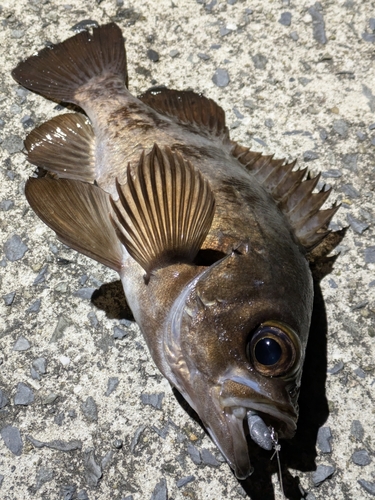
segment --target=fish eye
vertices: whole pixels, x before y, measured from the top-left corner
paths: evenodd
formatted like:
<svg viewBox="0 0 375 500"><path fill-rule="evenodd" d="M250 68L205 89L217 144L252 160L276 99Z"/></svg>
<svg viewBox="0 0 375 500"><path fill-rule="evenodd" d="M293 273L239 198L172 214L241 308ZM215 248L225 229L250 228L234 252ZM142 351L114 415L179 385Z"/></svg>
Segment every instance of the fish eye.
<svg viewBox="0 0 375 500"><path fill-rule="evenodd" d="M267 322L260 325L251 338L248 344L248 356L254 367L260 374L270 377L275 377L287 374L296 364L299 359L299 341L297 336L290 328L283 324L275 322Z"/></svg>

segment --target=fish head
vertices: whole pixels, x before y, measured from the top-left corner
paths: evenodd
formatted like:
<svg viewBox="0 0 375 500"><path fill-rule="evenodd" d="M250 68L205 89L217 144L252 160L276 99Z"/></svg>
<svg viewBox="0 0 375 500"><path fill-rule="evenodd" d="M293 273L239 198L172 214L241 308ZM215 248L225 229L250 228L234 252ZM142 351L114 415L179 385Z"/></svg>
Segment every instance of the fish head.
<svg viewBox="0 0 375 500"><path fill-rule="evenodd" d="M263 255L257 251L234 252L208 268L190 283L176 301L171 311L165 343L166 356L172 375L170 380L197 413L215 443L239 479L244 479L252 473L247 440L247 433L261 448L270 449L275 444L273 431L281 438L292 438L295 432L298 415L298 399L301 376L312 311L313 291L312 279L307 261L298 247L291 247L277 255Z"/></svg>

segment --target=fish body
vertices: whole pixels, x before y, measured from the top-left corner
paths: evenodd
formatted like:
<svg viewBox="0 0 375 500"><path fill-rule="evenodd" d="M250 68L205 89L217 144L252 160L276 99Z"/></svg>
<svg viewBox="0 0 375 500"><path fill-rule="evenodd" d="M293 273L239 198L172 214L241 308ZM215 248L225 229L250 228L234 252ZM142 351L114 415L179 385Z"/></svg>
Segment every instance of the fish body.
<svg viewBox="0 0 375 500"><path fill-rule="evenodd" d="M319 178L303 180L304 171L293 170L294 165L253 152L230 140L223 110L211 100L194 93L155 87L136 99L127 88L126 56L120 29L113 23L77 35L20 63L12 73L20 84L49 98L74 103L83 109L87 116L77 113L58 116L34 130L26 139L29 161L48 173L44 178L30 178L26 186L26 195L32 208L56 233L61 241L119 272L127 301L142 332L158 368L194 409L238 478L245 479L252 472L247 441L247 434L262 448L271 449L274 443L271 430L286 438L294 436L298 414L298 394L313 305L313 284L306 253L320 243L327 233L324 229L337 209L319 210L330 192L312 193Z"/></svg>

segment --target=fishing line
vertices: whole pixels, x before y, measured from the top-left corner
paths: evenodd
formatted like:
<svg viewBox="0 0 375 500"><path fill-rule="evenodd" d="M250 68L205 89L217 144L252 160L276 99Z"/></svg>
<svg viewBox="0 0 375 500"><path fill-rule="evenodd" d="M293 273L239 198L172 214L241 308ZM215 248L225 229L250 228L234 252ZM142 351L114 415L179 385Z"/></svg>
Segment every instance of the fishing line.
<svg viewBox="0 0 375 500"><path fill-rule="evenodd" d="M283 487L282 473L279 453L281 449L281 445L279 444L278 443L278 436L276 432L273 427L269 427L271 434L271 438L273 445L274 452L271 457L270 460L272 460L276 454L278 464L279 474L279 480L281 492L284 499L286 499Z"/></svg>

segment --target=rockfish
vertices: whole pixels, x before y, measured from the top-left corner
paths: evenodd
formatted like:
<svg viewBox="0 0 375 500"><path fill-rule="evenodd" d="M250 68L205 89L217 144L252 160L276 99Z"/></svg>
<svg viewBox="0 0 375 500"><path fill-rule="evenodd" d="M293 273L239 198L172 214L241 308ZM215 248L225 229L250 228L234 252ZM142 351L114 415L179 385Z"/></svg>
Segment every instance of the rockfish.
<svg viewBox="0 0 375 500"><path fill-rule="evenodd" d="M77 105L85 112L59 115L33 130L25 141L29 161L47 173L44 177L30 178L26 185L26 197L35 213L54 231L63 243L117 271L121 278L126 298L159 370L197 413L209 434L239 479L247 478L252 472L247 441L248 436L265 450L273 448L275 432L281 439L294 437L298 415L297 402L313 304L313 280L306 255L326 237L328 224L338 207L320 210L330 191L313 192L320 176L304 180L306 169L294 170L294 165L250 150L230 140L223 110L214 101L194 92L152 88L137 98L129 93L125 48L120 28L112 23L76 35L21 62L11 73L19 84L48 98Z"/></svg>

